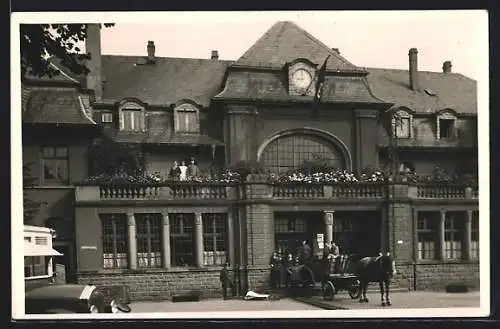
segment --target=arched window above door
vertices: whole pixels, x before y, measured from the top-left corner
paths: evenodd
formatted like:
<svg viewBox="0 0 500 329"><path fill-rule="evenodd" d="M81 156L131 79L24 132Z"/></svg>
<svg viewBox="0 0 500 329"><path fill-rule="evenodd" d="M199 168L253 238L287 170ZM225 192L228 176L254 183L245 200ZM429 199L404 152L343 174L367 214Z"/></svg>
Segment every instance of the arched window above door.
<svg viewBox="0 0 500 329"><path fill-rule="evenodd" d="M350 169L351 165L349 153L342 142L332 135L318 130L305 128L303 129L286 131L278 133L267 140L260 148L258 154L259 161L269 171L276 174L283 174L301 168L306 168L311 165L321 167L336 169Z"/></svg>

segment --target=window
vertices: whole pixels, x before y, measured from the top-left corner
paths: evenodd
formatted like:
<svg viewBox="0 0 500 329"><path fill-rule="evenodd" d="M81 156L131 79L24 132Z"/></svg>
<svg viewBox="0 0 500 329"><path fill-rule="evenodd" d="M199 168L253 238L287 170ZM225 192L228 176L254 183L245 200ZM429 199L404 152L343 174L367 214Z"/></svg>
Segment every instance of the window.
<svg viewBox="0 0 500 329"><path fill-rule="evenodd" d="M417 233L418 237L418 259L422 260L427 259L436 259L436 247L437 243L436 242L438 231L438 226L440 213L436 212L419 212L418 215Z"/></svg>
<svg viewBox="0 0 500 329"><path fill-rule="evenodd" d="M36 236L35 239L35 244L38 245L47 245L48 243L48 238L46 237L40 236Z"/></svg>
<svg viewBox="0 0 500 329"><path fill-rule="evenodd" d="M43 181L51 183L68 184L68 147L43 147L42 152Z"/></svg>
<svg viewBox="0 0 500 329"><path fill-rule="evenodd" d="M144 124L144 119L143 112L138 109L122 109L121 112L121 130L128 131L133 131L138 132L143 130Z"/></svg>
<svg viewBox="0 0 500 329"><path fill-rule="evenodd" d="M103 268L128 268L128 254L127 231L127 218L126 214L101 214L102 234L103 256Z"/></svg>
<svg viewBox="0 0 500 329"><path fill-rule="evenodd" d="M269 143L261 154L261 160L265 167L275 174L283 174L300 167L316 166L336 168L340 169L344 168L344 161L342 156L335 147L323 139L316 136L305 134L293 134L276 139Z"/></svg>
<svg viewBox="0 0 500 329"><path fill-rule="evenodd" d="M170 225L171 229L170 233L171 253L171 258L172 266L191 266L195 265L194 252L193 248L194 240L194 232L193 228L195 217L195 215L190 213L177 213L173 214L169 214Z"/></svg>
<svg viewBox="0 0 500 329"><path fill-rule="evenodd" d="M162 248L161 243L162 239L161 232L161 224L162 218L161 214L135 214L136 222L137 252L137 257L138 267L145 268L150 268L161 267L162 263Z"/></svg>
<svg viewBox="0 0 500 329"><path fill-rule="evenodd" d="M101 117L101 121L104 123L112 123L113 121L113 117L112 113L105 112L103 113L102 113Z"/></svg>
<svg viewBox="0 0 500 329"><path fill-rule="evenodd" d="M470 259L478 260L479 258L479 212L477 211L473 211L471 225L471 252Z"/></svg>
<svg viewBox="0 0 500 329"><path fill-rule="evenodd" d="M179 132L198 132L198 113L197 109L186 107L176 109L176 115L175 130Z"/></svg>
<svg viewBox="0 0 500 329"><path fill-rule="evenodd" d="M226 253L227 249L227 235L226 230L227 214L203 214L203 246L204 244L203 263L205 266L216 265L222 265L227 261L227 257Z"/></svg>
<svg viewBox="0 0 500 329"><path fill-rule="evenodd" d="M48 261L51 257L41 256L25 256L24 259L24 264L25 278L45 276L49 276L48 265Z"/></svg>
<svg viewBox="0 0 500 329"><path fill-rule="evenodd" d="M275 232L278 233L302 233L306 232L306 224L305 220L301 219L276 219L275 222Z"/></svg>
<svg viewBox="0 0 500 329"><path fill-rule="evenodd" d="M453 119L448 119L440 118L439 121L439 135L440 139L450 139L455 137L455 120Z"/></svg>
<svg viewBox="0 0 500 329"><path fill-rule="evenodd" d="M395 136L399 138L410 138L411 136L411 119L409 115L405 113L403 114L400 113L396 114L393 120L393 124Z"/></svg>
<svg viewBox="0 0 500 329"><path fill-rule="evenodd" d="M445 239L444 254L445 259L460 259L462 256L462 238L464 234L464 220L458 214L454 213L447 212L445 220Z"/></svg>

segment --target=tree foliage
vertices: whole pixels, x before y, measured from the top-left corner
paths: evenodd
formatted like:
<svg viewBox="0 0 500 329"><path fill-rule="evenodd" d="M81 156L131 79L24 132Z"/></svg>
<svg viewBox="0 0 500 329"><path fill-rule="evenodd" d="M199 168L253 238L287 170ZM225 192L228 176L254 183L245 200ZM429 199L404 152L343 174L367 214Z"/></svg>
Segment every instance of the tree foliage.
<svg viewBox="0 0 500 329"><path fill-rule="evenodd" d="M23 165L23 208L24 224L31 224L33 219L37 214L41 206L42 202L34 201L27 196L26 189L34 186L35 184L36 178L32 177L30 173L30 168L33 163L28 163Z"/></svg>
<svg viewBox="0 0 500 329"><path fill-rule="evenodd" d="M81 52L78 45L86 39L87 35L87 24L21 24L20 31L21 72L22 76L31 75L38 77L46 75L52 77L59 74L59 71L50 66L46 58L57 58L60 65L66 68L71 72L78 75L85 75L89 73L88 69L84 64L84 60L90 59L90 55ZM105 23L104 26L109 27L115 25L112 23Z"/></svg>

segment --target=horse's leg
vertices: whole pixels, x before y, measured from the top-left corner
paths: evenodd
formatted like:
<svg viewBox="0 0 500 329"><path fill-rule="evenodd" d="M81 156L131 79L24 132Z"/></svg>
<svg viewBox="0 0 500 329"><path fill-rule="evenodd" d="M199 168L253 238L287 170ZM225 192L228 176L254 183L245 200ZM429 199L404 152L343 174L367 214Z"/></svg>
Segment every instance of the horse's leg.
<svg viewBox="0 0 500 329"><path fill-rule="evenodd" d="M363 302L367 302L366 303L370 300L366 297L367 291L367 289L369 284L369 280L366 280L363 285Z"/></svg>
<svg viewBox="0 0 500 329"><path fill-rule="evenodd" d="M381 304L382 306L386 306L386 304L384 300L384 283L381 279L381 281L379 281L380 292L381 298Z"/></svg>
<svg viewBox="0 0 500 329"><path fill-rule="evenodd" d="M387 306L391 306L391 304L389 296L389 279L386 279L384 283L385 283L385 288L386 300L386 304Z"/></svg>
<svg viewBox="0 0 500 329"><path fill-rule="evenodd" d="M365 284L364 280L361 279L360 282L360 297L359 302L362 303L364 302L364 290Z"/></svg>

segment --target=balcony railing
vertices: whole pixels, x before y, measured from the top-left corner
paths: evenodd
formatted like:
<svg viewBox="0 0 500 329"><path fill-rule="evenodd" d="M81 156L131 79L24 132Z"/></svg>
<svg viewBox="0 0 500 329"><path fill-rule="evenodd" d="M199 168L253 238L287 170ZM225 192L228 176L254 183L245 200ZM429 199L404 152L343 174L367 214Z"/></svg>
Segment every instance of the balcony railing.
<svg viewBox="0 0 500 329"><path fill-rule="evenodd" d="M478 198L478 186L425 184L414 185L403 183L389 185L383 182L333 183L271 182L258 182L246 183L261 185L258 189L247 190L245 194L243 185L235 183L218 183L163 182L165 183L139 184L135 183L125 184L102 184L92 183L77 184L75 193L76 201L135 200L235 200L242 198L254 198L257 194L265 198L285 200L301 199L306 200L318 199L329 200L382 200L388 196L395 197L405 197L424 200L434 199L463 200Z"/></svg>
<svg viewBox="0 0 500 329"><path fill-rule="evenodd" d="M138 184L134 183L126 184L81 184L76 187L76 201L82 201L115 200L216 200L235 199L237 186L217 183L196 183L196 184L176 182L168 182L170 183L146 184Z"/></svg>
<svg viewBox="0 0 500 329"><path fill-rule="evenodd" d="M457 185L448 185L426 184L417 186L417 197L420 199L478 199L478 191L477 187L472 187Z"/></svg>
<svg viewBox="0 0 500 329"><path fill-rule="evenodd" d="M297 198L312 199L320 198L333 199L371 199L382 198L386 196L387 187L385 184L375 183L358 183L352 184L338 183L340 184L328 183L324 184L320 183L299 183L292 182L288 183L277 183L273 185L273 197L280 199L293 199Z"/></svg>

